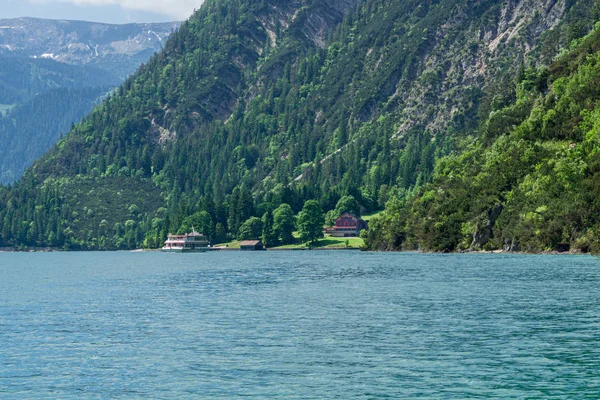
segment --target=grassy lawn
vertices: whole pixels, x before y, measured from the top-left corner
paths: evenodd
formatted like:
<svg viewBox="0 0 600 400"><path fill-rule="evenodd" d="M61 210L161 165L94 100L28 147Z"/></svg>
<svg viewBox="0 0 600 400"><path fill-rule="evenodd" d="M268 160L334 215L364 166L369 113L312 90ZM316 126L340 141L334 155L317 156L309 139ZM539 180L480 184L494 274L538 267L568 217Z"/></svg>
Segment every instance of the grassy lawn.
<svg viewBox="0 0 600 400"><path fill-rule="evenodd" d="M378 211L368 214L366 214L361 216L362 219L368 222L368 221L382 212L383 211Z"/></svg>
<svg viewBox="0 0 600 400"><path fill-rule="evenodd" d="M233 241L224 243L216 244L215 243L214 247L225 247L233 249L239 249L240 247L241 241Z"/></svg>
<svg viewBox="0 0 600 400"><path fill-rule="evenodd" d="M359 249L363 244L363 239L356 237L343 238L327 236L320 239L314 248L325 249L348 248L352 248ZM294 231L293 235L295 239L295 244L290 244L272 247L269 249L303 249L307 248L306 244L301 242L298 232ZM240 241L232 241L230 242L216 244L215 247L226 247L232 249L240 249ZM368 222L371 219L382 212L378 211L364 215L361 218Z"/></svg>
<svg viewBox="0 0 600 400"><path fill-rule="evenodd" d="M341 238L327 236L320 239L315 247L316 248L321 248L325 249L330 248L354 248L358 249L363 244L363 240L357 237ZM305 243L301 243L297 237L296 242L297 243L273 247L268 248L271 249L303 249L307 247ZM231 241L231 242L216 244L215 247L226 247L232 249L239 249L241 241ZM346 241L348 241L348 246L346 246Z"/></svg>
<svg viewBox="0 0 600 400"><path fill-rule="evenodd" d="M354 248L358 249L363 243L363 239L356 237L344 238L327 236L320 239L314 248L330 249L337 248ZM275 247L272 249L298 249L307 247L305 243L301 243L298 241L297 243L289 245L284 245ZM348 246L346 246L346 241L348 242Z"/></svg>

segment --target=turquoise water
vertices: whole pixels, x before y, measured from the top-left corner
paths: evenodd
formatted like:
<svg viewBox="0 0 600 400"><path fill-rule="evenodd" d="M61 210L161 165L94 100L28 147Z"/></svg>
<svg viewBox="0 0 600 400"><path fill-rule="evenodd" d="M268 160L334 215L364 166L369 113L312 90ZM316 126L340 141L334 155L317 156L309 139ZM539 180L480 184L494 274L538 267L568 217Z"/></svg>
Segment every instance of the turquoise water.
<svg viewBox="0 0 600 400"><path fill-rule="evenodd" d="M286 252L177 254L116 252L112 253L0 253L0 398L150 398L165 399L196 398L365 399L404 398L598 398L600 391L600 261L588 256L461 255L380 254L352 252Z"/></svg>

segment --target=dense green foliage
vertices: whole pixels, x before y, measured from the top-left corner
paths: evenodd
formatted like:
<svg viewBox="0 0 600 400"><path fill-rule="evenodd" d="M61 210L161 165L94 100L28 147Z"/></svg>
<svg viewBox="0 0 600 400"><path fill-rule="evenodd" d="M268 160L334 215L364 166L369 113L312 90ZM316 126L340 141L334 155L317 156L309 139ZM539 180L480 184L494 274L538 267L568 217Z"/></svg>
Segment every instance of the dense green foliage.
<svg viewBox="0 0 600 400"><path fill-rule="evenodd" d="M262 232L261 239L264 245L268 247L271 247L278 244L278 236L277 232L274 228L274 219L273 212L269 209L263 216L261 221L262 223Z"/></svg>
<svg viewBox="0 0 600 400"><path fill-rule="evenodd" d="M334 225L336 220L339 216L345 212L351 213L360 218L361 214L360 205L356 199L351 195L347 195L340 198L337 203L334 209L327 212L326 219L326 225Z"/></svg>
<svg viewBox="0 0 600 400"><path fill-rule="evenodd" d="M547 250L564 251L571 249L585 252L599 249L600 200L600 90L600 30L595 30L588 36L573 43L570 51L562 55L548 68L544 67L522 71L517 78L514 101L492 112L485 125L485 136L464 145L460 152L442 159L437 163L433 181L413 196L390 202L385 213L371 222L372 231L367 235L369 248L387 249L418 248L437 251L449 251L467 249L543 251Z"/></svg>
<svg viewBox="0 0 600 400"><path fill-rule="evenodd" d="M102 248L119 245L157 247L168 233L190 228L190 216L203 216L203 228L216 242L237 237L276 237L269 227L273 210L273 228L279 241L290 242L289 220L311 199L324 211L351 207L355 212L380 210L388 202L388 211L377 221L367 243L373 248L417 247L444 250L458 249L477 226L468 224L473 216L495 218L497 205L508 201L500 195L521 178L512 169L527 173L547 148L536 143L535 130L514 140L511 131L532 113L563 71L576 71L585 57L573 55L549 69L530 68L524 53L546 62L573 39L579 38L591 27L598 3L585 1L538 3L514 11L498 0L383 1L379 0L343 1L209 0L166 42L166 47L70 132L11 189L0 190L0 218L7 219L8 226L0 237L0 245L50 245L101 248L94 233L99 222L85 213L74 216L71 202L50 200L68 198L64 183L91 180L102 185L115 208L128 210L133 202L122 199L122 188L153 186L152 195L139 209L137 220L116 213L105 220L114 241ZM490 160L489 172L479 180L491 186L472 188L479 159L488 147L503 155L520 153L522 142L533 147L509 170L504 170L505 159ZM571 127L575 114L542 117L545 135L562 135L561 127ZM461 190L473 197L498 184L498 188L474 208L466 210ZM72 235L57 243L50 241L49 232L70 231ZM92 196L81 196L78 203L92 202ZM519 84L514 91L511 84L518 74ZM409 225L405 210L415 217ZM421 188L433 179L436 186ZM464 186L454 184L464 178Z"/></svg>
<svg viewBox="0 0 600 400"><path fill-rule="evenodd" d="M298 215L298 219L297 222L299 235L303 242L307 242L311 246L315 244L319 238L323 237L323 228L325 220L323 211L318 201L314 200L308 200Z"/></svg>
<svg viewBox="0 0 600 400"><path fill-rule="evenodd" d="M255 217L251 217L243 223L240 227L238 233L238 240L247 240L258 239L261 237L263 230L263 223L261 218Z"/></svg>
<svg viewBox="0 0 600 400"><path fill-rule="evenodd" d="M273 213L274 218L273 227L276 238L276 243L281 244L288 244L293 243L294 239L293 235L296 225L295 217L291 208L288 204L282 203Z"/></svg>

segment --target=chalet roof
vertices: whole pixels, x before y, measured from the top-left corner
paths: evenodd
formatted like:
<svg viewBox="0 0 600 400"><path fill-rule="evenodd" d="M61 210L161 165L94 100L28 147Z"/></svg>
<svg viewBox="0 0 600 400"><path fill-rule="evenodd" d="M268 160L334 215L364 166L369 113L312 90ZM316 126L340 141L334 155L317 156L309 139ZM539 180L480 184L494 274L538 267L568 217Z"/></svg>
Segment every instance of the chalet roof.
<svg viewBox="0 0 600 400"><path fill-rule="evenodd" d="M344 216L351 216L355 218L357 218L356 215L352 214L354 213L348 212L344 212L337 218Z"/></svg>
<svg viewBox="0 0 600 400"><path fill-rule="evenodd" d="M344 216L352 216L350 217L354 218L359 221L365 221L362 218L358 217L352 213L350 212L343 212L336 220Z"/></svg>
<svg viewBox="0 0 600 400"><path fill-rule="evenodd" d="M262 244L262 242L258 240L243 240L245 241L241 241L240 246L255 246L259 244Z"/></svg>

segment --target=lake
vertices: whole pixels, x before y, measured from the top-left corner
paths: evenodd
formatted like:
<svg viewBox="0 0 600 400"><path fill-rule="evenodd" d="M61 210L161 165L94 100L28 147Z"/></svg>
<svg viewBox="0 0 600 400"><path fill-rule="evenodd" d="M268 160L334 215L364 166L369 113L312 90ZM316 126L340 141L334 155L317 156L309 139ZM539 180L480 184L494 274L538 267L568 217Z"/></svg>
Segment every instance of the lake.
<svg viewBox="0 0 600 400"><path fill-rule="evenodd" d="M0 253L0 398L108 398L205 399L260 398L303 399L464 398L597 398L600 390L600 261L592 256L376 253L346 251L214 252L197 254L166 254L154 252Z"/></svg>

